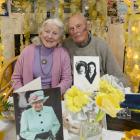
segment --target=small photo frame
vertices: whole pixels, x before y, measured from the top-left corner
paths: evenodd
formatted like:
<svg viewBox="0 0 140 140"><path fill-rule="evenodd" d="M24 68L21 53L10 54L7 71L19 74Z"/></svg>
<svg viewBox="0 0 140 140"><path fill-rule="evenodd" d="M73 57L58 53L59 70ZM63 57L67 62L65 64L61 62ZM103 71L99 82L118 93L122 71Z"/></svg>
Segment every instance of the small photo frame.
<svg viewBox="0 0 140 140"><path fill-rule="evenodd" d="M11 8L11 13L24 13L28 12L33 13L34 12L36 7L35 8L36 4L36 0L22 0L24 1L18 0L10 0Z"/></svg>
<svg viewBox="0 0 140 140"><path fill-rule="evenodd" d="M91 56L74 56L74 62L73 66L74 70L74 85L78 87L80 89L84 91L93 93L99 90L100 71L99 64L99 57Z"/></svg>
<svg viewBox="0 0 140 140"><path fill-rule="evenodd" d="M117 16L117 1L112 0L108 0L107 3L107 15L111 17L114 16L112 17Z"/></svg>
<svg viewBox="0 0 140 140"><path fill-rule="evenodd" d="M14 102L15 116L16 126L16 130L17 140L30 140L28 139L36 140L40 139L59 140L63 140L63 131L62 114L61 101L61 97L60 88L51 88L49 89L45 89L29 91L24 92L16 93L13 94Z"/></svg>
<svg viewBox="0 0 140 140"><path fill-rule="evenodd" d="M8 11L8 7L7 0L1 0L0 3L0 16L8 16L9 15Z"/></svg>

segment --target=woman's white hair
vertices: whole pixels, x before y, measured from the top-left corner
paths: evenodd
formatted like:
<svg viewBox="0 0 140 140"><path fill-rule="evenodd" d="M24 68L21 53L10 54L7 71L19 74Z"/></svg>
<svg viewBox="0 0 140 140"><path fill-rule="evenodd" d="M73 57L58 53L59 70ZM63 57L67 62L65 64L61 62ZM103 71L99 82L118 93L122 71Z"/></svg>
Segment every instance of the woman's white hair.
<svg viewBox="0 0 140 140"><path fill-rule="evenodd" d="M40 29L39 30L39 34L42 32L47 24L53 24L57 26L60 30L60 34L62 37L64 30L64 25L60 19L56 18L51 18L53 19L48 19L45 21L43 23Z"/></svg>
<svg viewBox="0 0 140 140"><path fill-rule="evenodd" d="M57 26L59 28L60 32L60 38L63 38L64 29L64 25L62 21L60 19L56 18L51 18L53 19L48 19L44 21L39 30L38 32L39 36L43 30L44 31L45 26L48 24L53 24ZM41 43L40 37L38 36L39 37L35 37L32 39L32 43L36 45L40 45Z"/></svg>

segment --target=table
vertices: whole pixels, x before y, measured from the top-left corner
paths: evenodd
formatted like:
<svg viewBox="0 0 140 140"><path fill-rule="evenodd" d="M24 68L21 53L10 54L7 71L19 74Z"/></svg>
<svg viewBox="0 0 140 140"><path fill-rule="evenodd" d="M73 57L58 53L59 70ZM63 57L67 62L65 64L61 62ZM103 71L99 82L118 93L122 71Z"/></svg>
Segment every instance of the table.
<svg viewBox="0 0 140 140"><path fill-rule="evenodd" d="M107 130L103 128L102 135L102 140L121 140L121 139L123 136L123 132L108 130ZM69 136L67 131L65 129L64 131L64 137L65 139L63 140L76 140L80 139L77 137L72 136L72 137Z"/></svg>
<svg viewBox="0 0 140 140"><path fill-rule="evenodd" d="M13 121L4 121L0 120L0 130L1 132L4 131L6 132L4 140L19 140L17 139L16 138L16 133L15 122ZM107 130L104 128L103 127L102 135L103 139L101 140L121 140L122 136L123 138L123 133L118 131L115 131ZM72 136L71 138L71 136L65 128L63 129L64 131L63 130L64 134L63 132L64 136L64 140L78 140L79 138L75 136ZM62 102L62 112L64 113L66 110L64 106L64 102ZM104 124L105 126L105 123Z"/></svg>
<svg viewBox="0 0 140 140"><path fill-rule="evenodd" d="M16 132L15 125L14 121L5 121L7 122L0 121L0 131L4 131L5 129L6 133L4 140L16 140ZM118 131L114 131L103 129L102 136L103 136L103 140L121 140L121 139L123 135L123 133ZM79 140L77 139L76 138L75 136L75 139L70 139L68 135L68 134L64 128L64 135L65 139L63 140Z"/></svg>

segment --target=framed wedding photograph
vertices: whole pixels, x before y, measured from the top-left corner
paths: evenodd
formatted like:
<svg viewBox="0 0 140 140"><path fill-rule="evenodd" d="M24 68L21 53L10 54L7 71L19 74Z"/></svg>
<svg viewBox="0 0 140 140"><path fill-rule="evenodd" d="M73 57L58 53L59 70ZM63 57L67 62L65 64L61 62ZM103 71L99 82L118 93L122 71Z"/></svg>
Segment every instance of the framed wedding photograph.
<svg viewBox="0 0 140 140"><path fill-rule="evenodd" d="M99 90L100 71L99 64L99 57L91 56L74 56L74 62L73 66L74 72L74 85L78 87L80 89L87 92L91 92L91 93L95 92Z"/></svg>
<svg viewBox="0 0 140 140"><path fill-rule="evenodd" d="M52 88L48 89L34 90L30 91L14 93L13 95L14 101L15 116L16 126L16 134L17 140L36 140L40 139L59 140L63 140L63 129L62 116L61 99L60 88Z"/></svg>

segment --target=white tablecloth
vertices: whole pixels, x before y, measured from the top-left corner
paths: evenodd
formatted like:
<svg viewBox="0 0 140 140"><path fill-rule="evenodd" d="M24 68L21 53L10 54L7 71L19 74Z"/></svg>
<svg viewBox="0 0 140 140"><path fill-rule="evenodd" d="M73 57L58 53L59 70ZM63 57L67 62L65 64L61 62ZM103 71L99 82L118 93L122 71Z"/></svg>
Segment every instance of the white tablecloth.
<svg viewBox="0 0 140 140"><path fill-rule="evenodd" d="M7 133L4 140L16 140L16 136L15 123L11 122L4 122L0 121L0 131L4 130L4 128L7 132ZM103 129L102 135L103 139L104 140L121 140L121 139L123 135L123 133L118 131L114 131ZM63 140L78 140L76 137L71 139L67 138L69 137L67 132L68 131L64 130L64 137L65 139Z"/></svg>
<svg viewBox="0 0 140 140"><path fill-rule="evenodd" d="M108 130L103 129L103 135L102 133L103 137L103 140L121 140L122 136L123 138L123 133L118 131L114 131Z"/></svg>
<svg viewBox="0 0 140 140"><path fill-rule="evenodd" d="M123 133L122 132L109 130L103 129L102 134L102 140L121 140L122 136L123 138ZM80 138L77 136L72 136L70 137L67 131L68 130L64 130L64 140L77 140Z"/></svg>

